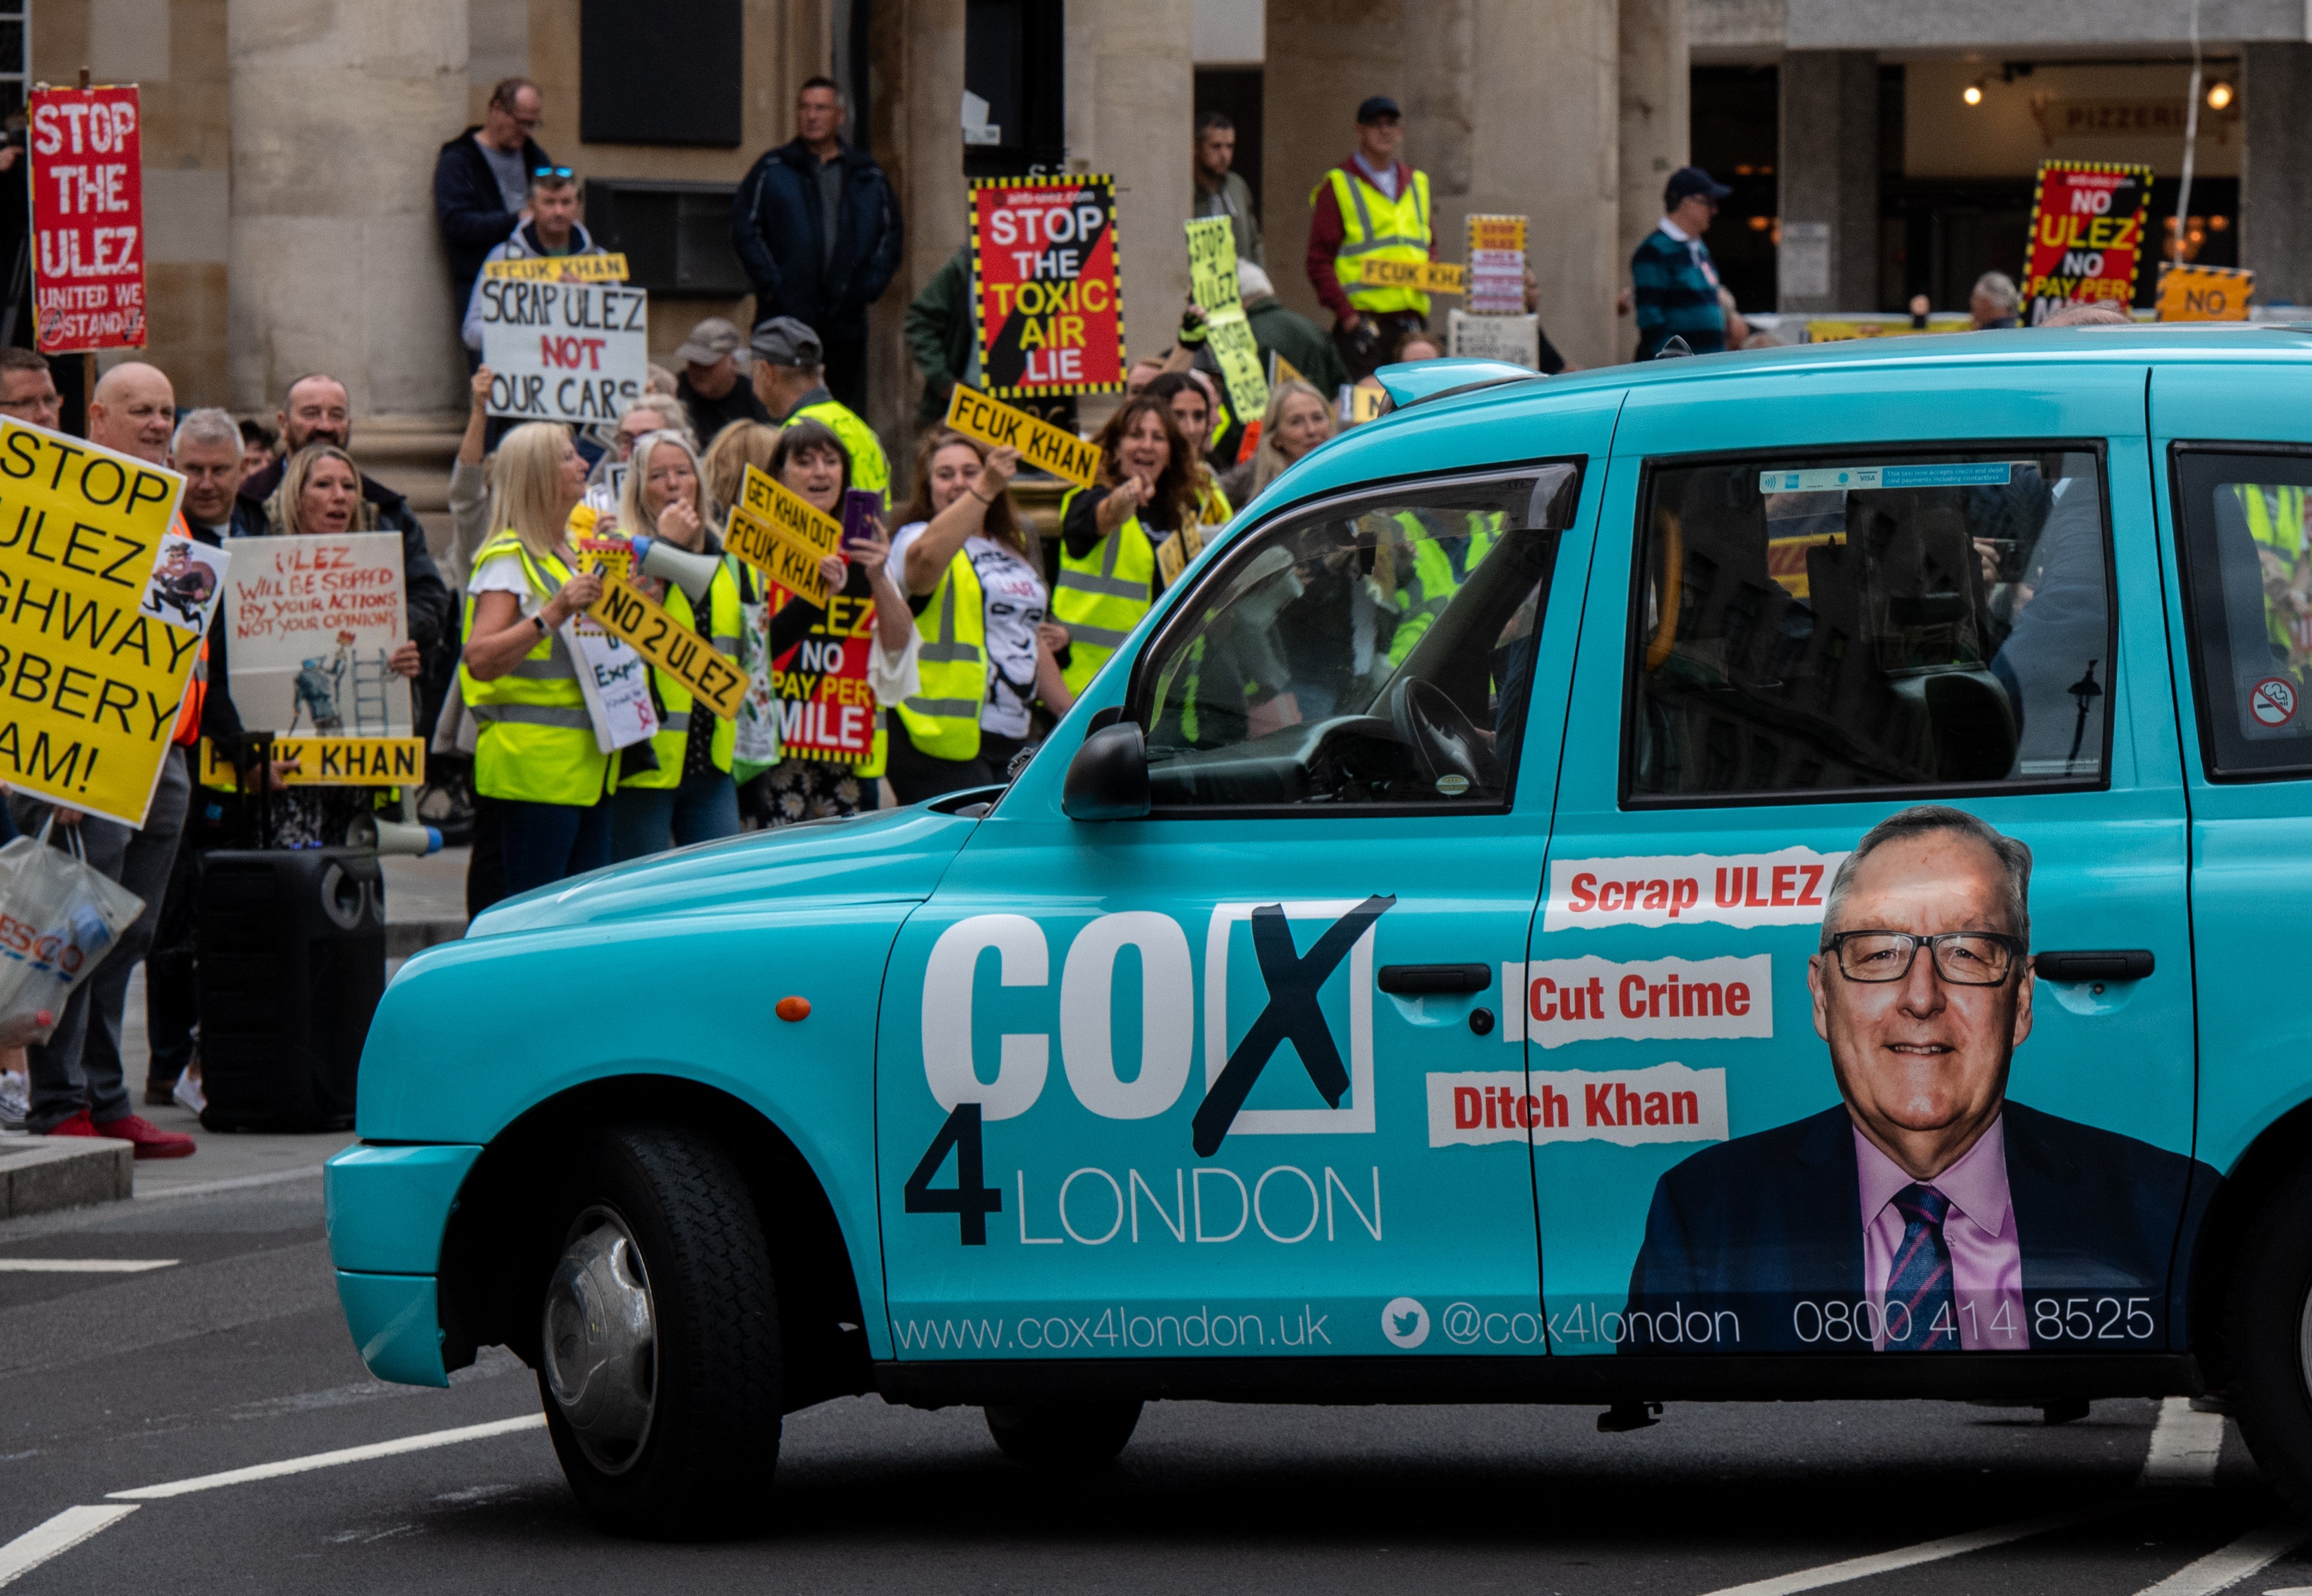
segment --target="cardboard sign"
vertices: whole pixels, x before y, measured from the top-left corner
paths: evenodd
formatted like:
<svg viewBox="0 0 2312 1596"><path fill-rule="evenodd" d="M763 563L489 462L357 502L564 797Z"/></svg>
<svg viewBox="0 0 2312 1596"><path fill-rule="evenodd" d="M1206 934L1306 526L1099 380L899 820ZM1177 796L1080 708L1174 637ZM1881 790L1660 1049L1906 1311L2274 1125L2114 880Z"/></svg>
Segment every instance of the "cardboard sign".
<svg viewBox="0 0 2312 1596"><path fill-rule="evenodd" d="M274 738L270 755L275 761L296 760L299 768L283 777L284 786L320 785L416 786L425 781L425 741L422 737L357 738L296 736ZM240 790L234 761L205 737L199 744L199 785L228 791Z"/></svg>
<svg viewBox="0 0 2312 1596"><path fill-rule="evenodd" d="M1463 267L1438 261L1397 261L1366 257L1361 263L1361 283L1367 287L1402 287L1433 294L1462 295L1467 292L1467 270Z"/></svg>
<svg viewBox="0 0 2312 1596"><path fill-rule="evenodd" d="M582 425L615 421L624 407L642 393L649 362L647 291L614 285L484 278L477 285L484 363L493 369L488 415Z"/></svg>
<svg viewBox="0 0 2312 1596"><path fill-rule="evenodd" d="M232 557L224 596L232 701L246 729L287 734L301 731L326 738L407 737L416 732L410 683L391 671L387 661L407 633L402 539L397 531L227 539L225 548Z"/></svg>
<svg viewBox="0 0 2312 1596"><path fill-rule="evenodd" d="M1449 353L1455 357L1475 357L1499 360L1537 371L1540 337L1537 314L1482 315L1456 308L1449 312Z"/></svg>
<svg viewBox="0 0 2312 1596"><path fill-rule="evenodd" d="M139 90L132 85L86 89L41 89L31 94L28 108L36 346L43 354L144 346L145 340L144 245L142 221Z"/></svg>
<svg viewBox="0 0 2312 1596"><path fill-rule="evenodd" d="M170 530L184 480L177 474L74 439L0 417L0 780L19 790L136 828L143 823L229 562L226 556Z"/></svg>
<svg viewBox="0 0 2312 1596"><path fill-rule="evenodd" d="M690 690L698 702L723 719L734 719L745 694L746 680L736 665L717 652L707 639L677 621L670 614L615 575L605 574L600 596L586 613L630 646L645 660Z"/></svg>
<svg viewBox="0 0 2312 1596"><path fill-rule="evenodd" d="M2248 320L2255 277L2253 270L2188 265L2176 266L2163 262L2160 268L2157 312L2161 321L2234 321Z"/></svg>
<svg viewBox="0 0 2312 1596"><path fill-rule="evenodd" d="M1525 215L1471 215L1467 220L1469 280L1467 311L1479 315L1518 315L1525 313L1524 290L1528 222Z"/></svg>
<svg viewBox="0 0 2312 1596"><path fill-rule="evenodd" d="M985 389L1006 397L1082 394L1120 390L1126 369L1117 275L1113 178L1101 175L974 180L971 184L973 294L979 310L980 365Z"/></svg>
<svg viewBox="0 0 2312 1596"><path fill-rule="evenodd" d="M1265 415L1269 395L1257 342L1242 306L1232 221L1225 215L1188 221L1185 225L1190 256L1193 299L1206 313L1208 345L1220 366L1230 399L1239 415L1256 418Z"/></svg>
<svg viewBox="0 0 2312 1596"><path fill-rule="evenodd" d="M532 257L485 262L481 274L486 279L508 281L624 284L629 276L626 256L620 252L552 257Z"/></svg>
<svg viewBox="0 0 2312 1596"><path fill-rule="evenodd" d="M732 507L723 535L726 550L764 574L772 583L816 604L825 605L831 591L819 574L819 561L840 549L842 524L752 466L748 467L740 504Z"/></svg>
<svg viewBox="0 0 2312 1596"><path fill-rule="evenodd" d="M954 388L944 425L950 429L994 447L1011 447L1019 451L1022 461L1082 487L1097 483L1100 454L1096 444L959 383Z"/></svg>
<svg viewBox="0 0 2312 1596"><path fill-rule="evenodd" d="M1309 381L1307 377L1274 350L1271 350L1269 355L1268 380L1272 388L1291 381Z"/></svg>
<svg viewBox="0 0 2312 1596"><path fill-rule="evenodd" d="M2150 166L2049 161L2039 167L2026 263L2024 324L2036 326L2071 304L2106 304L2124 313L2132 299L2137 269L2143 254L2146 214L2152 171Z"/></svg>
<svg viewBox="0 0 2312 1596"><path fill-rule="evenodd" d="M823 618L804 638L772 662L771 688L781 749L784 754L836 762L859 763L871 757L880 714L867 678L868 651L875 645L875 608L872 601L836 594L825 601ZM787 602L785 595L773 594L774 608Z"/></svg>

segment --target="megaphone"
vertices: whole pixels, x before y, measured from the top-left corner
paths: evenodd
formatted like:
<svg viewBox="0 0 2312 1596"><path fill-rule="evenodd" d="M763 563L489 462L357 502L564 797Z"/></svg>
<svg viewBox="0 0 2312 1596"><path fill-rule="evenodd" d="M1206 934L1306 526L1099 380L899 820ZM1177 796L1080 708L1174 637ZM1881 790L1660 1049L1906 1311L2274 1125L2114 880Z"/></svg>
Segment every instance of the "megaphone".
<svg viewBox="0 0 2312 1596"><path fill-rule="evenodd" d="M425 856L441 850L443 842L439 829L410 821L384 819L372 813L356 817L348 827L346 846L372 851L381 855Z"/></svg>
<svg viewBox="0 0 2312 1596"><path fill-rule="evenodd" d="M695 604L705 601L720 562L716 556L686 551L662 539L637 537L631 540L637 569L644 574L671 582L681 588Z"/></svg>

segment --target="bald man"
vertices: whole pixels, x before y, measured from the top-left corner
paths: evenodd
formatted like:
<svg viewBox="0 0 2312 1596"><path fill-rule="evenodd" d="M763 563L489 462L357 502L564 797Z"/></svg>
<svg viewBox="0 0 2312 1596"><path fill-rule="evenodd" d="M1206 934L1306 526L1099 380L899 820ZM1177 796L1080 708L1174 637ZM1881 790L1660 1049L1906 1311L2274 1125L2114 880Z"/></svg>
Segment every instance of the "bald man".
<svg viewBox="0 0 2312 1596"><path fill-rule="evenodd" d="M32 1098L26 1127L37 1135L111 1137L131 1143L136 1159L183 1157L197 1150L192 1137L162 1130L132 1111L118 1045L130 976L151 945L187 814L190 785L185 747L171 741L144 828L136 829L58 807L54 815L61 827L77 829L88 864L144 900L144 908L96 971L74 990L49 1040L28 1050ZM88 405L89 441L153 464L165 466L175 418L173 388L165 374L150 364L132 361L111 368L99 380ZM19 820L36 834L50 806L38 800L19 800Z"/></svg>

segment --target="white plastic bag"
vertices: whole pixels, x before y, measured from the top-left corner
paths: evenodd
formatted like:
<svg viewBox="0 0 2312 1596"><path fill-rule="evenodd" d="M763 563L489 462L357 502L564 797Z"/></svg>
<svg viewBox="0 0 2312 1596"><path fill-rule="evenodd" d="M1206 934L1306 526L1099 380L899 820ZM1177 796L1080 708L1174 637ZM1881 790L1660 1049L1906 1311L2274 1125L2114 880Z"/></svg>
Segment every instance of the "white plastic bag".
<svg viewBox="0 0 2312 1596"><path fill-rule="evenodd" d="M0 847L0 1047L18 1047L48 1039L75 987L93 970L144 908L144 900L88 865L83 858L79 828L66 828L71 854L48 846L53 814L38 838L20 837Z"/></svg>

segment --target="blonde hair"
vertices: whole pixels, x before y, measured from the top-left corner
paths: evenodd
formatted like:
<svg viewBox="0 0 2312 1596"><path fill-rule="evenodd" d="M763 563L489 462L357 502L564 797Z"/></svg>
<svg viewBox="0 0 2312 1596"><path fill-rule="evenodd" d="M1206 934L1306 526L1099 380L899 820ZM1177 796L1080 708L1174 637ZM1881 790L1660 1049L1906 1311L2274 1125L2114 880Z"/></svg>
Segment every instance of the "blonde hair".
<svg viewBox="0 0 2312 1596"><path fill-rule="evenodd" d="M1289 466L1279 447L1279 430L1285 402L1293 396L1305 396L1316 401L1327 418L1328 438L1334 427L1334 408L1312 384L1295 379L1279 383L1273 390L1264 420L1262 436L1255 456L1247 501L1262 492Z"/></svg>
<svg viewBox="0 0 2312 1596"><path fill-rule="evenodd" d="M747 465L767 472L779 440L780 429L765 424L749 421L734 421L722 428L703 455L702 478L719 522L740 500Z"/></svg>
<svg viewBox="0 0 2312 1596"><path fill-rule="evenodd" d="M303 492L315 468L326 458L342 461L354 477L356 497L355 513L348 530L361 531L360 498L361 474L348 453L332 443L312 443L291 456L285 463L275 495L273 521L285 535L298 535L302 530L299 523L299 510Z"/></svg>
<svg viewBox="0 0 2312 1596"><path fill-rule="evenodd" d="M706 492L705 470L687 433L670 428L649 433L637 439L628 464L621 493L618 512L619 529L627 536L658 536L658 514L646 508L644 496L652 455L661 446L673 446L683 453L694 473L693 506L702 528L711 531L714 513Z"/></svg>
<svg viewBox="0 0 2312 1596"><path fill-rule="evenodd" d="M502 441L493 459L488 525L496 531L512 531L534 557L556 556L563 544L570 495L564 482L563 451L571 444L567 429L556 422L530 422L512 428Z"/></svg>

